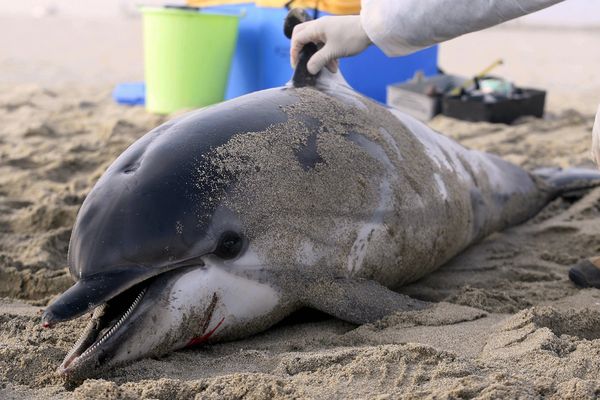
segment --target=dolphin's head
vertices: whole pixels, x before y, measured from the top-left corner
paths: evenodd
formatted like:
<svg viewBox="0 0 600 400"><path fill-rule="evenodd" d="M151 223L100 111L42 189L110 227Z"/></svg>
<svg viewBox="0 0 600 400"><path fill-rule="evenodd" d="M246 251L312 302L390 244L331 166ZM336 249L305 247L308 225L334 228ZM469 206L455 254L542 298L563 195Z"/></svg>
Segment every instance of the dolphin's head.
<svg viewBox="0 0 600 400"><path fill-rule="evenodd" d="M161 274L137 284L105 302L95 309L81 337L59 367L59 373L70 379L79 379L95 375L111 367L149 356L159 356L174 350L207 342L225 340L264 330L279 319L285 307L280 306L282 297L278 289L265 282L248 269L249 264L261 268L255 255L247 249L242 256L229 260L219 255L205 256L197 265L179 268ZM232 242L234 247L240 242L228 232L223 240ZM229 244L226 251L232 251Z"/></svg>
<svg viewBox="0 0 600 400"><path fill-rule="evenodd" d="M233 338L264 329L281 318L280 295L278 288L268 282L269 265L259 257L239 213L228 200L238 176L217 166L215 150L237 136L264 130L269 126L286 121L286 114L279 108L296 100L281 89L263 95L272 101L265 105L261 95L243 98L192 113L156 128L128 148L108 169L84 201L72 232L68 258L70 272L77 282L47 308L42 318L45 327L89 313L93 314L90 323L79 341L65 359L59 370L67 375L90 374L100 368L149 355L156 355L210 339Z"/></svg>

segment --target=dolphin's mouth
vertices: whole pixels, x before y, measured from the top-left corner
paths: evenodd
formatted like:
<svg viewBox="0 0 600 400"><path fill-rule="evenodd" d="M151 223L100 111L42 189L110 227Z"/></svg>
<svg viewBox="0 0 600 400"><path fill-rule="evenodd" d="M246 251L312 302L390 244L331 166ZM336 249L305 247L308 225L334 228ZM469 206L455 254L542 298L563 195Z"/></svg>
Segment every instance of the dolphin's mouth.
<svg viewBox="0 0 600 400"><path fill-rule="evenodd" d="M103 304L95 308L91 316L91 319L76 343L66 356L58 370L59 374L67 375L86 364L86 361L93 360L99 365L101 364L105 355L105 344L107 340L117 334L136 308L138 307L148 288L150 279L142 282L130 288L114 297Z"/></svg>

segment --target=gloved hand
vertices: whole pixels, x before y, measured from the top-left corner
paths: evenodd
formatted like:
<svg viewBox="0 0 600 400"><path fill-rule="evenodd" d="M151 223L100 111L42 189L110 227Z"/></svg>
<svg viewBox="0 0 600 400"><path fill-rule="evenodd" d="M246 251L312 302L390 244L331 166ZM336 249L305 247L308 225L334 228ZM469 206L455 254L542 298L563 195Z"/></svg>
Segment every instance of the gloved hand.
<svg viewBox="0 0 600 400"><path fill-rule="evenodd" d="M291 63L294 69L298 61L299 53L305 44L312 42L323 46L309 60L307 66L309 72L313 75L317 73L326 65L331 72L337 72L337 59L341 57L356 55L368 47L371 41L362 26L360 16L328 16L300 24L294 27L291 41L290 58Z"/></svg>
<svg viewBox="0 0 600 400"><path fill-rule="evenodd" d="M600 167L600 105L599 107L596 116L592 134L592 158L598 167Z"/></svg>

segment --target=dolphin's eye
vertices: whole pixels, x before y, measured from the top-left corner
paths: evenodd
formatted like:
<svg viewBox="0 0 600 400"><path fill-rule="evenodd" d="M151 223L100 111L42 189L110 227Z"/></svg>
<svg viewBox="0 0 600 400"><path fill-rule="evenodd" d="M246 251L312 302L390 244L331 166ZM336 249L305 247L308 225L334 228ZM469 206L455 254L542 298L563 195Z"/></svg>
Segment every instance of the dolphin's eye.
<svg viewBox="0 0 600 400"><path fill-rule="evenodd" d="M243 239L241 235L235 232L231 231L227 231L222 234L214 254L221 258L226 259L230 259L234 258L239 255L243 248Z"/></svg>

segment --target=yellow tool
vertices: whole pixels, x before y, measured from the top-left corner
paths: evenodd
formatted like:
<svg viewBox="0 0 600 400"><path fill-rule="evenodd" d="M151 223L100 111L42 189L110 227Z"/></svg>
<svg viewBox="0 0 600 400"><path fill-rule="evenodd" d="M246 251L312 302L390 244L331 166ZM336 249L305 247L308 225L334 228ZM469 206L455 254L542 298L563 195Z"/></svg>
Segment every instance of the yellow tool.
<svg viewBox="0 0 600 400"><path fill-rule="evenodd" d="M449 93L450 96L454 96L459 95L462 90L475 83L475 80L482 78L498 66L503 64L503 59L498 59L478 74L472 79L465 82L461 85L451 90Z"/></svg>

